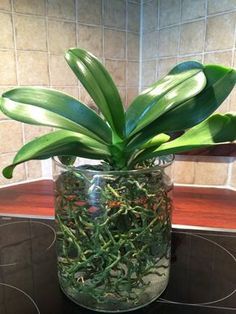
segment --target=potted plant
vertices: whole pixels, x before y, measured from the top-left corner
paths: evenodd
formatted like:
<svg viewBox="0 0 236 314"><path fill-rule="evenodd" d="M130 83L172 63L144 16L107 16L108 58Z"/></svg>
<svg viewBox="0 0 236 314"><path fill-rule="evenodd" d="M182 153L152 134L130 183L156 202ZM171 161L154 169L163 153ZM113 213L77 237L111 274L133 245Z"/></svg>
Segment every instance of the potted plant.
<svg viewBox="0 0 236 314"><path fill-rule="evenodd" d="M216 65L205 65L192 61L182 63L175 66L167 75L136 97L125 113L118 91L109 74L97 58L85 50L74 48L68 50L65 55L66 61L101 111L99 115L76 99L58 91L44 88L30 87L15 88L2 94L0 109L10 118L30 124L49 126L60 129L35 139L22 147L16 155L12 163L2 171L5 178L11 178L14 168L19 164L28 160L55 157L55 199L57 230L58 272L61 289L74 301L81 305L95 310L112 312L132 310L148 304L159 296L167 286L170 261L171 199L169 194L172 184L165 170L172 162L173 154L236 140L236 115L232 113L220 114L212 114L221 104L235 85L236 77L236 70ZM77 165L81 157L99 161L96 164ZM176 139L175 131L183 131Z"/></svg>

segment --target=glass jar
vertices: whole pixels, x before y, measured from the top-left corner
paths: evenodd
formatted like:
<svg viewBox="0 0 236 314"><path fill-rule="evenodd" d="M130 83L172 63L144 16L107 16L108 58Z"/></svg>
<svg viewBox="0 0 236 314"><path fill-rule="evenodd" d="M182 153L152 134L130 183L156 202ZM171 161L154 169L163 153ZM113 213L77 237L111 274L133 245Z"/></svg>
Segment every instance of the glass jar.
<svg viewBox="0 0 236 314"><path fill-rule="evenodd" d="M148 304L157 298L165 289L168 283L170 264L171 218L172 204L170 194L172 183L166 172L173 160L173 156L167 156L157 160L155 166L147 169L124 171L97 171L97 166L65 166L54 160L55 180L55 201L57 232L57 243L58 273L60 285L64 293L72 300L82 306L93 310L106 312L121 312L137 309Z"/></svg>

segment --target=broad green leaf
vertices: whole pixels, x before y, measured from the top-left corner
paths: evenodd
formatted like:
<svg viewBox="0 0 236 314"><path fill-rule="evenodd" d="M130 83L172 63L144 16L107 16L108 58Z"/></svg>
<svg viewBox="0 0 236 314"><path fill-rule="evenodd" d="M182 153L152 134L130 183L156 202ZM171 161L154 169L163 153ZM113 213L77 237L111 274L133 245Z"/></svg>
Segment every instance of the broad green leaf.
<svg viewBox="0 0 236 314"><path fill-rule="evenodd" d="M133 138L128 145L131 149L141 145L154 136L159 133L166 133L188 129L199 123L211 115L227 97L235 85L236 81L236 72L234 69L211 65L207 65L204 69L205 76L207 77L207 84L203 91L194 97L184 102L166 113L154 121L146 127Z"/></svg>
<svg viewBox="0 0 236 314"><path fill-rule="evenodd" d="M154 137L150 140L143 144L140 148L140 149L144 149L149 148L154 146L157 147L166 142L170 139L170 136L166 134L162 133Z"/></svg>
<svg viewBox="0 0 236 314"><path fill-rule="evenodd" d="M69 65L77 77L88 92L116 134L117 133L122 139L124 135L125 118L124 111L121 99L118 91L111 77L105 68L97 58L90 53L86 51L81 49L74 48L68 50L65 55L66 60Z"/></svg>
<svg viewBox="0 0 236 314"><path fill-rule="evenodd" d="M3 175L7 178L11 178L14 168L19 164L29 160L36 159L46 159L53 156L76 156L94 159L109 159L110 153L108 147L93 139L85 135L69 131L64 130L60 130L42 136L33 140L25 145L19 150L14 159L12 164L3 170Z"/></svg>
<svg viewBox="0 0 236 314"><path fill-rule="evenodd" d="M197 62L190 61L179 64L175 67L163 78L155 83L137 97L134 100L131 104L126 113L127 126L127 134L131 136L139 131L163 114L174 108L188 99L198 94L206 86L206 78L203 72L203 65Z"/></svg>
<svg viewBox="0 0 236 314"><path fill-rule="evenodd" d="M13 119L23 122L31 124L51 126L78 132L108 143L111 142L111 131L105 122L92 110L74 98L58 91L44 88L34 87L19 87L21 88L16 88L3 93L0 107L4 114L5 114Z"/></svg>
<svg viewBox="0 0 236 314"><path fill-rule="evenodd" d="M169 142L163 144L156 148L152 148L145 150L138 155L134 162L138 162L161 155L172 154L193 150L194 149L212 146L220 143L233 142L236 138L236 114L229 113L224 115L220 114L216 114L210 117L194 127L185 132L183 135Z"/></svg>

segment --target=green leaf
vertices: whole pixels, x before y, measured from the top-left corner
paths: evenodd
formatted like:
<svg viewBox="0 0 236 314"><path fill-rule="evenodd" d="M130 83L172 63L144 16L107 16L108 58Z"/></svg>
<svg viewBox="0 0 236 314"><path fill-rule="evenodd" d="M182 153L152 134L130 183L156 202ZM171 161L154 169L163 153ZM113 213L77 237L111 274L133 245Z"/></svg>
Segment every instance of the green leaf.
<svg viewBox="0 0 236 314"><path fill-rule="evenodd" d="M162 134L159 134L154 137L150 140L143 144L140 148L140 149L144 149L149 148L154 146L157 147L166 142L170 139L170 136L164 133L160 133Z"/></svg>
<svg viewBox="0 0 236 314"><path fill-rule="evenodd" d="M215 145L219 143L231 142L236 139L236 115L234 114L228 113L223 115L221 114L216 114L210 117L194 127L185 132L183 135L169 142L163 144L158 147L145 150L139 154L135 160L137 162L158 156L162 155L178 153L188 151L199 148L207 147Z"/></svg>
<svg viewBox="0 0 236 314"><path fill-rule="evenodd" d="M69 131L64 130L60 130L42 136L33 140L25 145L19 150L14 159L12 164L3 170L3 175L7 178L12 178L12 174L14 169L18 164L34 159L46 159L53 156L76 156L94 159L107 159L110 157L110 153L108 147L93 139L85 135Z"/></svg>
<svg viewBox="0 0 236 314"><path fill-rule="evenodd" d="M105 122L92 110L74 98L58 91L44 88L34 87L19 87L5 92L2 96L2 100L0 107L4 114L5 114L13 119L23 122L31 124L51 126L58 128L65 129L84 134L96 139L109 143L111 140L111 131Z"/></svg>
<svg viewBox="0 0 236 314"><path fill-rule="evenodd" d="M190 61L179 64L175 67L163 78L155 83L149 88L143 92L137 97L134 100L131 104L126 113L127 125L126 123L127 130L127 134L131 136L139 131L163 114L174 108L188 99L198 94L206 85L206 79L203 70L203 65L197 62Z"/></svg>
<svg viewBox="0 0 236 314"><path fill-rule="evenodd" d="M144 128L136 137L132 139L128 145L131 148L137 147L159 133L166 133L188 129L204 120L214 112L227 97L235 85L236 81L236 72L234 69L211 65L207 65L204 69L205 76L207 77L207 84L203 91L194 97L186 101L163 115Z"/></svg>
<svg viewBox="0 0 236 314"><path fill-rule="evenodd" d="M90 53L82 49L72 48L67 51L65 55L66 60L69 65L77 77L83 85L90 95L114 131L122 138L124 137L124 132L125 118L124 111L121 99L118 91L111 77L107 71L98 59Z"/></svg>

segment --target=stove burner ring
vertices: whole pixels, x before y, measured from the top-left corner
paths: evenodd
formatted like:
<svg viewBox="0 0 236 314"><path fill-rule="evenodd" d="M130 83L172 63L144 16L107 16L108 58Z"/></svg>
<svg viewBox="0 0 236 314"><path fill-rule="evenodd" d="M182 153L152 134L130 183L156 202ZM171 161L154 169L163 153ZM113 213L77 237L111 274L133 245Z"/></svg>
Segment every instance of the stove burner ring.
<svg viewBox="0 0 236 314"><path fill-rule="evenodd" d="M32 297L22 290L16 287L9 284L3 283L0 282L0 286L4 286L12 289L17 291L21 293L29 299L30 301L34 306L38 314L42 314L41 313L36 303L32 298Z"/></svg>
<svg viewBox="0 0 236 314"><path fill-rule="evenodd" d="M29 221L25 220L23 221L19 221L11 222L4 224L0 225L0 228L2 228L2 227L16 224L29 223L37 224L42 225L45 227L49 228L53 233L53 239L49 246L47 247L45 251L48 251L54 244L56 240L56 233L53 227L45 223L36 221ZM8 267L17 265L17 263L11 263L7 264L0 264L0 267Z"/></svg>
<svg viewBox="0 0 236 314"><path fill-rule="evenodd" d="M210 239L208 239L200 235L187 232L177 232L175 233L187 235L199 238L207 241L213 244L218 247L229 255L233 260L236 264L236 257L231 253L224 247L216 242ZM219 299L213 301L196 303L177 302L177 303L182 304L184 304L192 306L205 306L217 303L223 301L227 299L236 293L236 289L235 289L230 292L230 293L223 297ZM167 300L169 299L160 298L160 301L164 301L168 303L176 303L175 301Z"/></svg>

